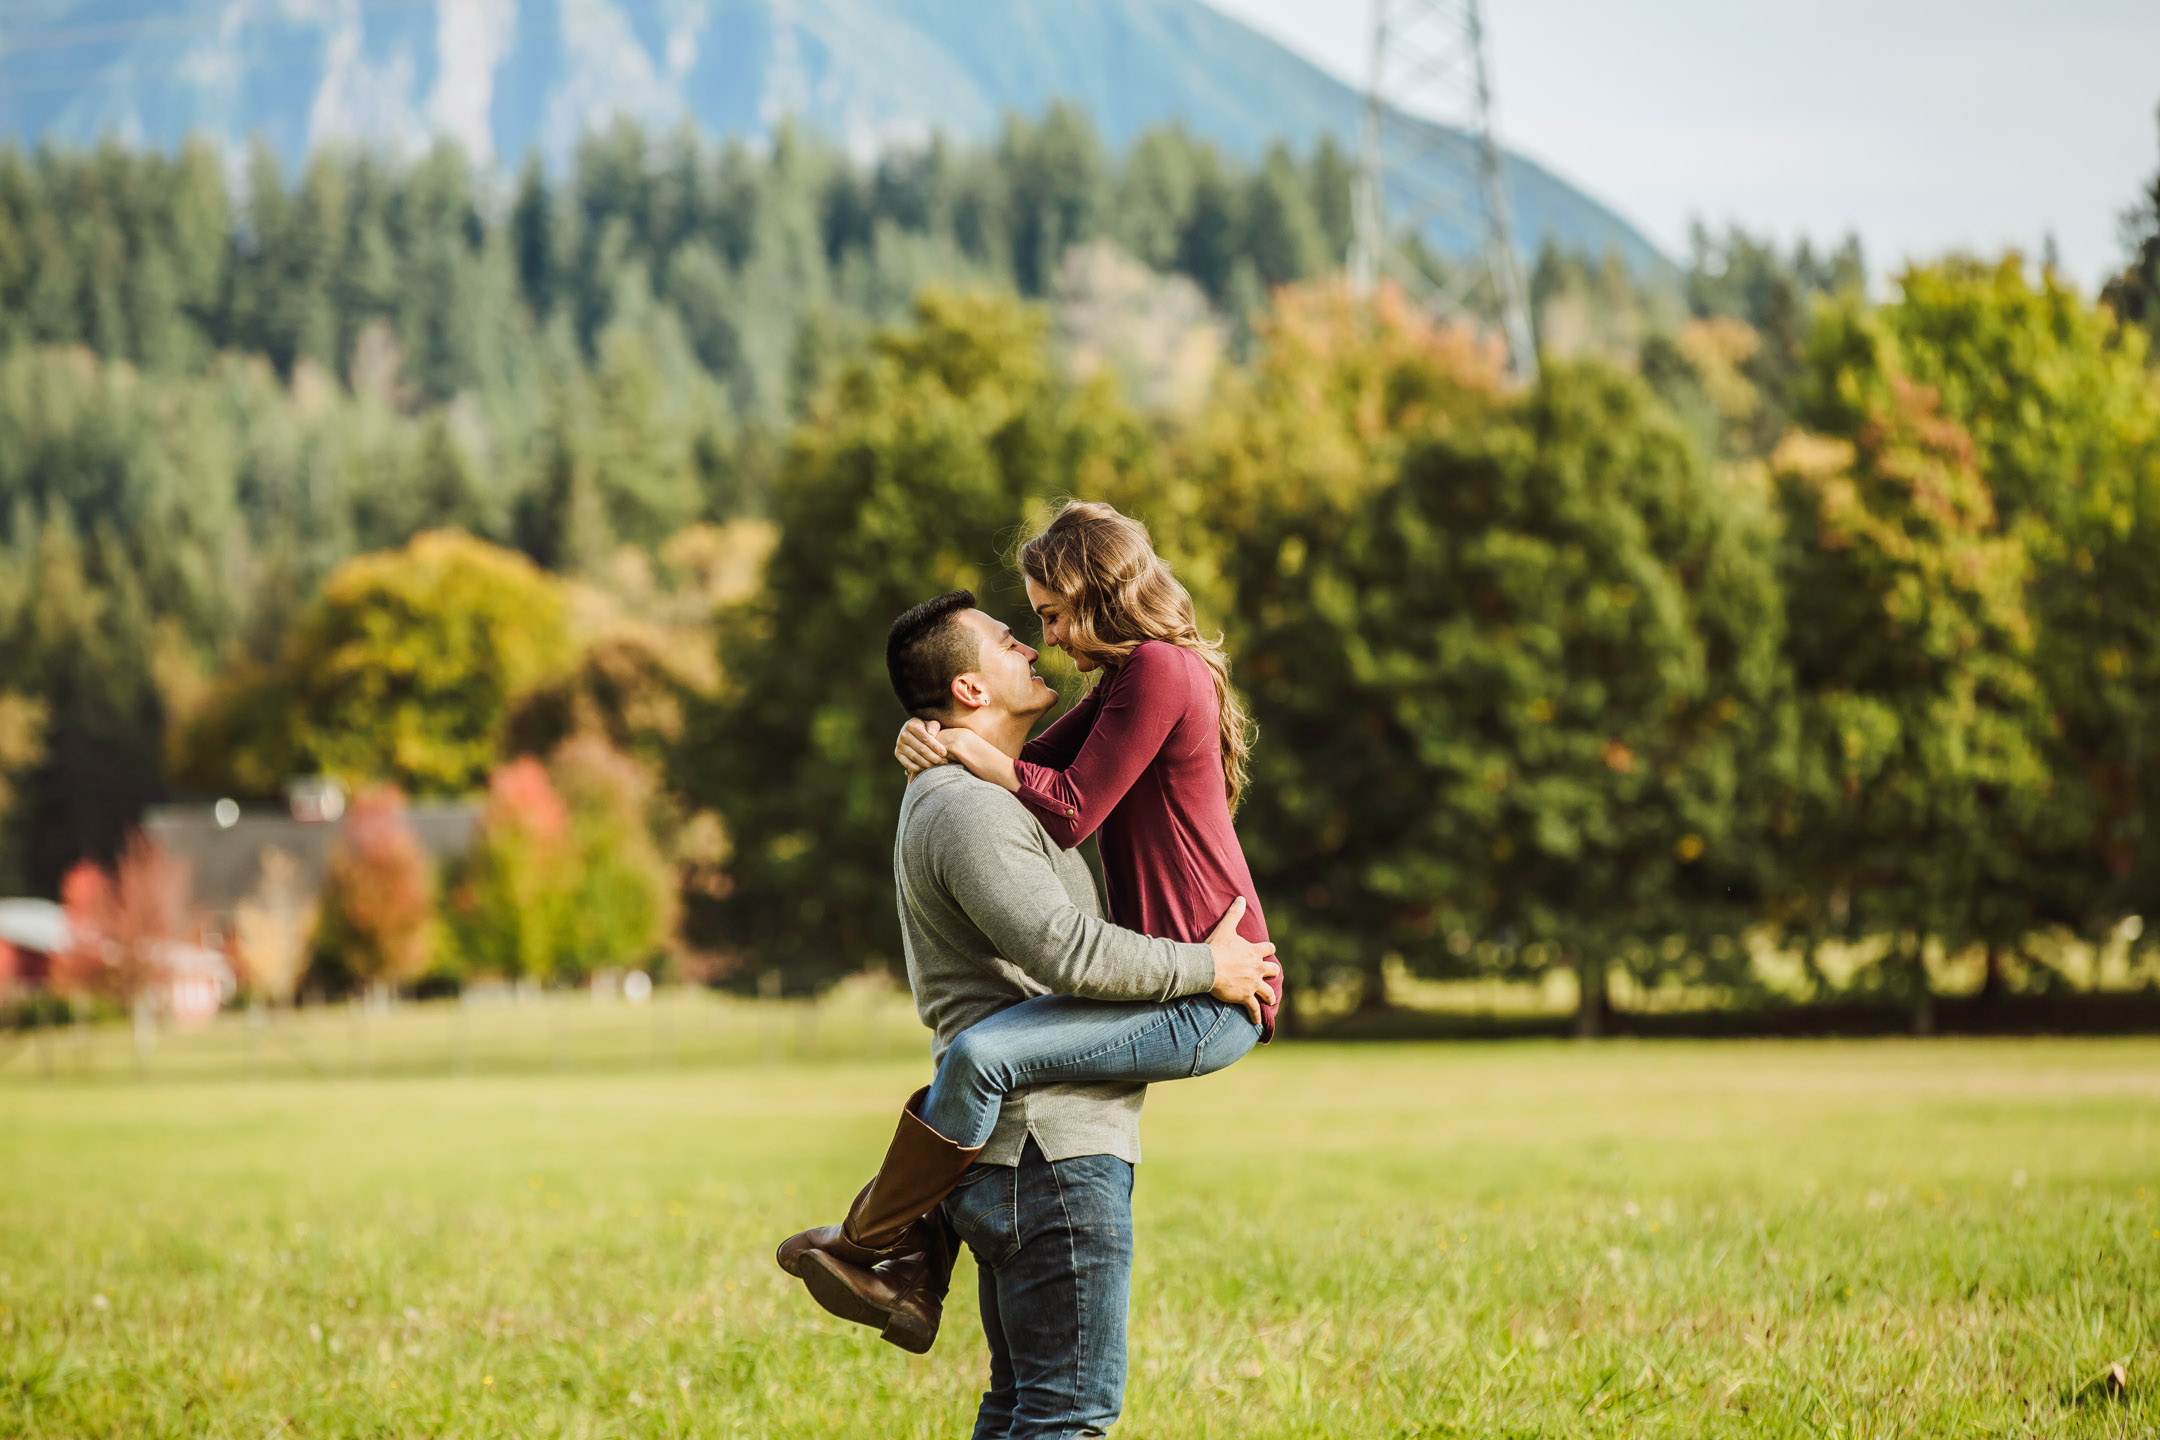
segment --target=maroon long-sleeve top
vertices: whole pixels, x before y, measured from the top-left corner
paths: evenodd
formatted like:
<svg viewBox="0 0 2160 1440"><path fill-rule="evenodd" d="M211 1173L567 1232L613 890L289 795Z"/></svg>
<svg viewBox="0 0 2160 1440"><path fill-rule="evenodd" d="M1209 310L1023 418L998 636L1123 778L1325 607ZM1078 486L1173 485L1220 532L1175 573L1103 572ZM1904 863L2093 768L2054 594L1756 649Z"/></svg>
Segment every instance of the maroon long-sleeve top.
<svg viewBox="0 0 2160 1440"><path fill-rule="evenodd" d="M1200 656L1173 644L1152 641L1143 644L1062 717L1026 745L1016 765L1021 799L1061 847L1070 849L1098 831L1109 913L1115 923L1148 935L1188 942L1203 942L1236 896L1248 901L1238 932L1257 944L1267 941L1265 919L1228 811L1220 741L1220 710L1211 672ZM1277 1004L1264 1002L1262 1039L1272 1039Z"/></svg>

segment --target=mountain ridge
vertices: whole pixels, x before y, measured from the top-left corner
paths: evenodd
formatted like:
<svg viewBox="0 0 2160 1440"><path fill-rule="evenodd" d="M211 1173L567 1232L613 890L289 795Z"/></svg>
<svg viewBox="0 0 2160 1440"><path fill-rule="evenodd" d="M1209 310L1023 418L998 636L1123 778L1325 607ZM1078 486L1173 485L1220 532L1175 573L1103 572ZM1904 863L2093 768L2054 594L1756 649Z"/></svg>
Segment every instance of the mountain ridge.
<svg viewBox="0 0 2160 1440"><path fill-rule="evenodd" d="M1175 120L1234 154L1252 159L1276 139L1307 149L1324 135L1354 146L1362 99L1353 88L1269 37L1196 0L1011 0L991 8L966 0L15 0L0 21L0 133L33 143L94 144L109 137L168 149L190 134L208 134L230 149L259 134L293 167L316 145L341 140L409 155L448 137L481 163L511 164L536 149L559 168L586 130L620 114L662 131L689 120L708 133L765 137L789 115L865 158L889 146L923 143L934 133L988 139L1008 112L1037 115L1056 98L1084 107L1108 144L1121 149L1146 127ZM1638 274L1670 273L1670 261L1623 216L1530 158L1510 152L1507 172L1523 250L1532 256L1546 243L1595 256L1613 250ZM1443 252L1462 254L1473 241L1443 232L1430 237Z"/></svg>

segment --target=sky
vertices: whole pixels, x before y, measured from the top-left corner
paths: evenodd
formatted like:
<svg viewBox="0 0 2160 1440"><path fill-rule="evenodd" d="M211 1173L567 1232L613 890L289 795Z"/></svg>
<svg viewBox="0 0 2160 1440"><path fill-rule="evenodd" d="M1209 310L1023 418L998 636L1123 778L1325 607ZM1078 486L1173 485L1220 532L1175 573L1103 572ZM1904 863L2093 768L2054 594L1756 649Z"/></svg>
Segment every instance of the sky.
<svg viewBox="0 0 2160 1440"><path fill-rule="evenodd" d="M1482 0L1501 140L1547 164L1624 213L1676 259L1685 259L1689 222L1736 223L1787 242L1860 235L1873 274L1952 250L2038 254L2052 235L2066 272L2089 290L2122 264L2118 218L2160 167L2160 0L1570 0ZM1357 85L1366 79L1373 0L1209 0Z"/></svg>

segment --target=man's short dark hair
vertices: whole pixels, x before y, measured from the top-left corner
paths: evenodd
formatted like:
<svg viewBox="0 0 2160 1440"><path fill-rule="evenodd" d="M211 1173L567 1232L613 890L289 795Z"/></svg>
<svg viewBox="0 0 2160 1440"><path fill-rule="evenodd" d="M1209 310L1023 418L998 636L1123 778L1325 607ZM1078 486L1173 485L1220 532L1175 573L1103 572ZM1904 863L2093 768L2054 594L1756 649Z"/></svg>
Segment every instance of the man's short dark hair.
<svg viewBox="0 0 2160 1440"><path fill-rule="evenodd" d="M948 592L911 608L894 622L887 638L887 665L892 686L903 707L913 716L928 719L945 717L952 707L951 681L977 667L981 653L981 637L960 621L960 615L976 607L976 596L969 590Z"/></svg>

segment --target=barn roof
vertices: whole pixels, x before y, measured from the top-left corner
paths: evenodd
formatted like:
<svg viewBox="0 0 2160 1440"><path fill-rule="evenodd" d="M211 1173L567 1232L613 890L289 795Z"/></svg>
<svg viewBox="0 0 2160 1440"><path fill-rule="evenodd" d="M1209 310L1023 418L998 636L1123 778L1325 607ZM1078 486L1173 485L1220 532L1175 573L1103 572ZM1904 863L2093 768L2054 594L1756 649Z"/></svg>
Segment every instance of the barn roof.
<svg viewBox="0 0 2160 1440"><path fill-rule="evenodd" d="M347 821L300 821L282 811L242 813L230 825L220 824L215 807L208 804L154 806L144 814L144 831L166 851L189 864L191 893L198 908L228 911L256 894L263 881L265 855L280 854L291 864L290 882L297 891L311 896L321 890L330 857ZM403 816L431 855L439 861L457 858L469 848L478 827L479 807L466 802L412 804Z"/></svg>
<svg viewBox="0 0 2160 1440"><path fill-rule="evenodd" d="M31 898L0 899L0 940L20 950L52 955L67 951L71 940L71 932L64 910L57 904L47 900Z"/></svg>

